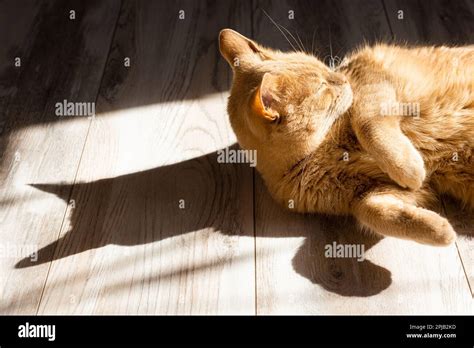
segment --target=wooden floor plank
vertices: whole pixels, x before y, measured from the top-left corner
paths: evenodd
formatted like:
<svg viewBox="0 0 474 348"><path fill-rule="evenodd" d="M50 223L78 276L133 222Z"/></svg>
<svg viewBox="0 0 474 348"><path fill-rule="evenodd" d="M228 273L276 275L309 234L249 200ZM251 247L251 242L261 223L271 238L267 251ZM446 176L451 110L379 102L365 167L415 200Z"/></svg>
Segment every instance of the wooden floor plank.
<svg viewBox="0 0 474 348"><path fill-rule="evenodd" d="M203 1L124 2L119 18L119 1L98 2L61 1L55 2L11 1L0 2L0 40L5 48L0 53L0 242L3 247L40 250L36 263L18 256L0 259L0 314L36 313L47 314L97 313L190 314L258 313L343 314L449 314L474 313L466 275L473 285L472 216L447 203L447 214L461 236L456 247L433 248L391 238L381 240L358 233L351 218L295 215L284 211L271 200L259 176L244 164L218 164L216 150L236 142L224 110L231 73L216 49L216 36L220 28L231 27L270 46L288 50L290 46L260 9L262 8L329 64L331 49L336 61L347 51L366 40L370 42L390 37L392 31L401 41L468 44L473 1L460 1L454 5L435 0L431 9L419 2L330 1L231 1L211 3ZM105 65L96 118L58 118L54 113L56 102L64 100L94 102ZM365 245L367 260L324 258L324 246L332 243ZM404 7L405 23L394 22L393 14ZM76 21L64 21L71 8L78 10ZM22 68L14 68L14 57L22 58ZM110 58L105 59L114 35ZM124 66L124 58L130 58L130 67ZM116 19L120 21L113 36Z"/></svg>
<svg viewBox="0 0 474 348"><path fill-rule="evenodd" d="M474 214L466 208L462 208L459 202L455 201L448 197L444 197L444 204L447 217L458 234L458 239L456 242L458 250L470 288L472 296L474 297Z"/></svg>
<svg viewBox="0 0 474 348"><path fill-rule="evenodd" d="M454 45L473 44L474 40L472 33L472 29L474 5L474 1L470 0L460 0L455 2L444 0L434 0L430 1L416 0L383 0L387 15L394 38L395 42L406 42L411 44L430 45L428 44L443 45Z"/></svg>
<svg viewBox="0 0 474 348"><path fill-rule="evenodd" d="M474 38L472 31L474 20L474 0L464 0L453 2L438 0L429 2L423 1L401 1L385 0L388 17L395 37L408 42L422 44L465 45L474 45ZM457 232L459 237L456 243L463 266L470 286L471 292L474 296L474 213L462 208L459 203L451 199L445 199L444 204L447 216ZM400 9L404 11L404 19L398 19L397 14Z"/></svg>
<svg viewBox="0 0 474 348"><path fill-rule="evenodd" d="M472 313L472 302L466 292L467 285L455 247L434 248L392 238L378 239L362 234L356 230L354 221L348 218L297 215L284 211L272 201L259 176L256 176L255 208L257 244L257 313L262 314L436 314ZM331 48L336 61L347 51L363 43L390 38L391 34L382 2L376 1L294 1L280 2L278 8L271 1L257 1L257 7L254 17L254 39L276 48L286 49L290 46L259 8L263 9L278 23L286 27L308 47L314 46L318 48L318 55L329 64ZM324 257L325 246L334 242L341 244L364 244L367 258L360 263L355 259L332 259ZM289 11L293 11L294 19L289 19Z"/></svg>
<svg viewBox="0 0 474 348"><path fill-rule="evenodd" d="M67 204L54 196L42 193L35 188L33 184L53 182L58 180L73 181L85 140L90 121L87 117L58 117L55 113L55 104L66 99L73 102L95 102L120 4L112 0L98 3L91 1L4 1L0 3L0 37L2 44L0 59L0 104L1 108L0 165L0 237L3 255L0 264L0 314L35 314L38 306L50 263L31 262L29 268L23 268L20 260L58 237ZM21 66L15 67L15 57L21 58ZM76 11L74 21L69 18L70 10ZM60 193L67 197L70 193L65 190Z"/></svg>
<svg viewBox="0 0 474 348"><path fill-rule="evenodd" d="M250 2L232 1L219 2L191 1L124 1L100 93L98 108L99 115L93 121L72 195L75 205L68 210L68 225L63 228L39 313L218 314L233 313L254 314L255 308L253 208L252 170L247 164L218 164L216 151L235 142L226 113L226 100L231 72L217 50L217 35L220 29L229 26L250 34ZM62 185L49 185L41 188L48 192L60 192ZM130 57L130 67L123 66L126 57Z"/></svg>

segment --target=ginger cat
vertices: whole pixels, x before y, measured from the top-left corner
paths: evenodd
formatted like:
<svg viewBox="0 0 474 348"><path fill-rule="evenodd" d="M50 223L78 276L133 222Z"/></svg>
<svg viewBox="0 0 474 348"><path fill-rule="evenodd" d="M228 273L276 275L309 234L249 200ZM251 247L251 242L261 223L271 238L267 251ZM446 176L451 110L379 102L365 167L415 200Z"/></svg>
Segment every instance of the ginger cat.
<svg viewBox="0 0 474 348"><path fill-rule="evenodd" d="M333 71L313 56L300 52L282 52L266 48L230 29L223 29L219 36L220 52L233 69L233 83L228 104L228 111L232 127L242 148L256 150L258 155L257 167L273 197L286 207L292 199L298 212L338 214L353 214L362 225L377 233L432 245L448 245L455 240L456 234L447 220L430 209L436 206L438 193L451 194L474 209L474 46L454 48L442 47L426 47L410 48L380 44L360 49L349 56Z"/></svg>

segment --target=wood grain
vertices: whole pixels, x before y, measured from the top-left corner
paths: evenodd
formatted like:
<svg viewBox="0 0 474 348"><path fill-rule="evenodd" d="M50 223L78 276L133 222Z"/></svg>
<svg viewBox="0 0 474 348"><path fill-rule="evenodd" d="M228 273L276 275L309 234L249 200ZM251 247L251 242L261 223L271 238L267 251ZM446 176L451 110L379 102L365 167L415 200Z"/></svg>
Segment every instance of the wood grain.
<svg viewBox="0 0 474 348"><path fill-rule="evenodd" d="M467 45L474 45L474 37L471 32L474 20L474 1L470 0L453 2L438 0L430 2L418 1L397 1L385 0L389 20L395 37L408 42L422 44ZM474 296L474 213L462 208L460 203L445 197L444 202L445 213L458 234L457 247L469 284L472 293ZM404 20L399 20L395 15L399 8L404 10Z"/></svg>
<svg viewBox="0 0 474 348"><path fill-rule="evenodd" d="M230 80L230 71L217 50L217 34L221 28L229 26L250 33L249 3L234 1L218 2L178 1L142 2L126 1L123 5L101 88L98 107L100 114L93 122L72 194L76 207L68 209L68 225L63 227L39 313L208 314L253 314L255 310L253 207L252 170L247 164L218 164L216 151L235 142L226 113L226 93ZM50 185L41 189L51 192L59 191L61 185ZM124 57L130 57L131 67L124 67ZM179 10L184 10L185 18L179 19Z"/></svg>
<svg viewBox="0 0 474 348"><path fill-rule="evenodd" d="M0 313L35 314L38 306L50 263L40 264L33 262L30 268L22 268L17 262L58 237L67 204L53 196L39 192L33 184L53 182L58 180L73 181L85 140L90 121L87 117L62 118L55 115L55 104L65 99L75 102L95 102L120 4L114 1L105 1L98 3L91 1L2 1L0 5L1 22L0 33L3 48L0 57L0 104L1 108L0 181L0 240L3 251L17 253L3 258L1 264ZM68 17L71 8L78 14L73 22ZM14 67L15 57L21 57L21 67ZM65 187L60 193L66 197L70 194Z"/></svg>
<svg viewBox="0 0 474 348"><path fill-rule="evenodd" d="M420 0L383 0L390 26L393 33L394 41L399 42L413 44L428 45L433 44L450 46L455 45L474 44L474 39L472 33L472 29L474 6L473 0L461 0L457 1L439 0L426 1Z"/></svg>
<svg viewBox="0 0 474 348"><path fill-rule="evenodd" d="M434 248L392 238L378 239L361 233L356 229L354 221L349 218L297 215L284 211L271 200L261 180L257 176L255 192L257 263L257 314L439 314L472 313L472 305L462 267L455 247L443 248ZM258 1L254 18L254 39L276 48L289 49L289 45L260 9L264 9L276 22L286 27L296 38L300 37L307 50L309 45L318 48L317 55L328 63L330 56L342 57L343 53L354 48L359 44L392 38L382 2L376 1L341 1L335 2L289 1L281 3L276 8L270 1ZM361 262L354 258L325 258L325 246L334 242L341 244L360 244L364 246L367 258ZM294 11L295 20L288 19L289 10Z"/></svg>
<svg viewBox="0 0 474 348"><path fill-rule="evenodd" d="M236 143L225 111L231 72L217 50L217 33L227 26L270 46L286 50L301 45L329 64L332 57L336 63L351 49L365 42L394 40L423 43L471 43L473 1L416 1L279 1L259 0L193 1L10 1L0 2L0 113L0 247L39 249L37 262L24 255L0 259L0 314L419 314L473 314L471 291L474 282L473 219L452 202L445 201L445 211L461 237L455 247L433 248L391 238L382 239L359 232L352 218L293 214L277 206L270 197L259 175L246 164L218 163L216 151ZM62 118L54 115L55 103L64 99L82 102L97 101L96 118ZM366 259L324 257L325 246L332 243L364 245ZM291 45L274 26L263 10L292 32ZM394 16L400 8L404 9L404 22ZM69 10L76 9L76 21L68 20ZM23 59L21 69L13 66L16 57Z"/></svg>
<svg viewBox="0 0 474 348"><path fill-rule="evenodd" d="M463 208L459 202L454 200L449 197L444 197L444 207L448 219L454 228L458 235L458 239L456 243L461 260L464 268L471 292L474 298L474 214L466 208Z"/></svg>

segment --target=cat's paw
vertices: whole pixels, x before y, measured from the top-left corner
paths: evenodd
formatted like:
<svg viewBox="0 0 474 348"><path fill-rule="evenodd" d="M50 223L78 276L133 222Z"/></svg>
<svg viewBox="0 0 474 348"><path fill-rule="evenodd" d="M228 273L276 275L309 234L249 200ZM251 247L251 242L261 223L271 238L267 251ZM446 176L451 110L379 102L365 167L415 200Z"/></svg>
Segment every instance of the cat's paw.
<svg viewBox="0 0 474 348"><path fill-rule="evenodd" d="M415 149L411 143L406 143L393 151L393 158L386 158L383 165L386 172L392 180L402 187L417 190L422 186L426 176L423 159L419 152Z"/></svg>
<svg viewBox="0 0 474 348"><path fill-rule="evenodd" d="M378 194L367 194L359 204L355 206L353 213L362 224L383 235L391 236L415 241L419 243L435 246L445 246L450 244L456 240L456 233L447 219L432 211L414 205L406 202L400 198L404 196L405 191L392 189L391 193Z"/></svg>
<svg viewBox="0 0 474 348"><path fill-rule="evenodd" d="M453 228L447 219L442 217L438 214L427 210L423 210L423 214L418 215L414 220L418 224L418 233L414 239L419 243L437 246L445 246L449 245L455 241L457 236Z"/></svg>

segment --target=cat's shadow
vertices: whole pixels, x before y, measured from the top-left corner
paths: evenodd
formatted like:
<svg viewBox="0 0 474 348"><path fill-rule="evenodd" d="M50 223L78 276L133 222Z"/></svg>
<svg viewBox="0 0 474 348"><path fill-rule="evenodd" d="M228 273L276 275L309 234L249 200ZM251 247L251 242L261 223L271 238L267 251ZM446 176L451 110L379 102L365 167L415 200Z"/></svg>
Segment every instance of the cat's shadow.
<svg viewBox="0 0 474 348"><path fill-rule="evenodd" d="M16 263L16 268L30 267L112 244L130 246L151 243L205 228L210 228L225 235L254 236L252 204L253 200L252 183L252 173L247 164L217 164L217 152L210 154L189 160L136 173L71 186L66 184L30 184L40 190L51 193L69 202L72 213L69 217L70 229L63 237L39 250L35 262L30 256ZM367 260L359 261L355 258L329 258L325 256L325 246L334 242L341 244L363 244L366 251L379 241L376 237L359 232L352 218L331 217L315 215L306 215L288 212L278 206L271 198L263 185L258 185L255 203L256 207L256 226L258 238L306 237L292 260L292 267L296 273L332 292L346 296L370 296L379 293L391 284L391 275L390 271ZM256 172L255 182L262 181ZM184 203L184 209L180 209L180 203ZM267 214L270 218L262 219Z"/></svg>

